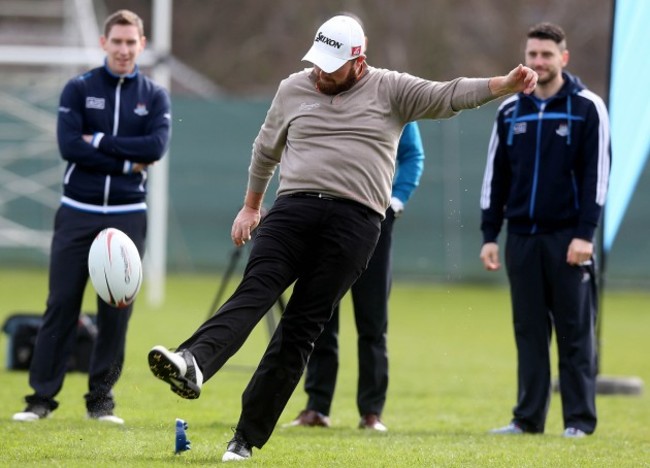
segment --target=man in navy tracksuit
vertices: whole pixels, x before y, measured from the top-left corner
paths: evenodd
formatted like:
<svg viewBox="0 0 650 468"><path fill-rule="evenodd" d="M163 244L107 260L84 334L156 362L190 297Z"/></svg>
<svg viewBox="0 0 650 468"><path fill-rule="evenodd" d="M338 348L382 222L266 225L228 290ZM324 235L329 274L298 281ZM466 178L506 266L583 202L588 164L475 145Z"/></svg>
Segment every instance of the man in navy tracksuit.
<svg viewBox="0 0 650 468"><path fill-rule="evenodd" d="M500 434L543 433L551 394L549 347L553 326L556 332L559 360L559 377L565 437L581 437L594 432L597 420L595 404L596 382L596 356L595 319L597 310L596 275L593 254L593 240L607 192L610 163L609 121L605 104L575 77L563 71L569 58L564 32L557 25L542 23L530 29L526 46L526 64L539 74L537 89L529 96L519 94L508 99L500 106L490 142L487 163L481 195L483 245L480 256L487 270L499 269L497 238L504 218L508 220L505 260L510 286L515 335L518 354L518 396L511 423L491 432Z"/></svg>
<svg viewBox="0 0 650 468"><path fill-rule="evenodd" d="M12 418L18 421L34 421L46 417L59 406L55 398L62 387L68 358L73 350L84 290L89 276L87 262L89 248L96 235L104 228L115 227L126 233L133 241L142 256L144 252L146 229L146 195L147 167L164 156L170 137L170 100L166 91L139 72L136 61L146 42L141 19L129 10L119 10L106 20L100 42L107 55L105 64L69 81L62 91L58 113L57 135L60 152L67 165L64 175L61 205L56 214L51 250L47 307L35 346L28 379L34 393L26 397L27 407ZM121 374L124 358L126 332L133 305L120 309L113 308L97 297L97 335L89 364L89 390L85 396L87 416L92 419L122 424L123 420L115 415L112 389Z"/></svg>

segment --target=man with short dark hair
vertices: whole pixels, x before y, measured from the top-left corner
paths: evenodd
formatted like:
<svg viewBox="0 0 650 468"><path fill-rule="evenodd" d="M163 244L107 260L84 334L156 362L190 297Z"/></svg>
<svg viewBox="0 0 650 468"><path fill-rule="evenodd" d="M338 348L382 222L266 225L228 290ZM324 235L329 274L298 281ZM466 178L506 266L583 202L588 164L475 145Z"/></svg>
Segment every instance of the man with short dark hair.
<svg viewBox="0 0 650 468"><path fill-rule="evenodd" d="M532 95L518 94L506 100L499 109L489 146L487 163L481 195L483 244L480 257L486 269L492 272L500 267L497 238L504 219L508 220L505 260L510 286L514 327L518 356L518 396L511 423L492 432L498 434L543 433L551 394L549 342L554 327L558 346L560 392L563 404L564 437L581 437L594 432L597 420L595 403L596 383L596 352L595 321L597 309L596 276L593 240L607 193L610 164L609 120L604 102L581 83L579 79L563 70L568 65L569 57L564 31L556 24L542 23L531 28L527 37L524 61L539 74L538 86Z"/></svg>
<svg viewBox="0 0 650 468"><path fill-rule="evenodd" d="M170 137L170 101L167 91L140 73L136 61L146 44L142 20L132 11L119 10L107 18L100 43L106 54L105 64L74 78L67 83L62 92L58 111L57 136L61 156L67 163L64 176L61 205L56 214L50 261L47 307L34 349L28 380L35 393L26 397L27 406L24 411L14 414L13 419L19 421L35 421L49 416L59 405L54 398L62 388L68 357L73 349L83 296L89 275L87 259L90 247L96 235L106 227L118 228L132 239L142 256L144 251L147 226L146 195L147 167L164 156ZM118 310L97 298L97 334L89 364L89 390L85 397L88 418L123 425L123 420L114 414L115 404L112 389L119 379L123 366L127 328L134 304Z"/></svg>
<svg viewBox="0 0 650 468"><path fill-rule="evenodd" d="M445 118L516 91L532 92L538 75L521 64L504 76L482 79L459 78L448 82L435 82L367 65L362 50L366 36L358 22L348 16L334 16L318 29L312 46L304 58L315 66L294 74L282 81L254 144L244 205L234 220L230 236L237 247L251 239L251 231L259 225L241 283L228 301L174 352L157 345L148 353L152 374L169 384L173 392L185 398L198 398L203 380L210 379L243 344L251 331L287 288L293 284L292 294L269 345L242 398L242 411L235 433L222 459L226 461L251 458L253 447L262 447L268 440L286 404L299 381L314 344L341 298L365 269L379 237L380 224L390 203L398 140L405 124L416 120ZM262 199L277 166L281 167L276 200L260 225Z"/></svg>

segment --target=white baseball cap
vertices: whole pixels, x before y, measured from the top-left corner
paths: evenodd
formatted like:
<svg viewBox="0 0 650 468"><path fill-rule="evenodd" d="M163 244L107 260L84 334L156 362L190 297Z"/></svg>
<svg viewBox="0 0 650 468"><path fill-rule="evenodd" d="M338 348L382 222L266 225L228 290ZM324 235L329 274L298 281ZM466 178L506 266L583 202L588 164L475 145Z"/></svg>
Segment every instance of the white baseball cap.
<svg viewBox="0 0 650 468"><path fill-rule="evenodd" d="M362 55L365 41L365 35L363 30L359 23L349 16L340 15L333 17L324 23L318 30L314 39L314 43L302 60L311 62L322 70L327 73L331 73L337 70L345 64L345 62L356 58Z"/></svg>

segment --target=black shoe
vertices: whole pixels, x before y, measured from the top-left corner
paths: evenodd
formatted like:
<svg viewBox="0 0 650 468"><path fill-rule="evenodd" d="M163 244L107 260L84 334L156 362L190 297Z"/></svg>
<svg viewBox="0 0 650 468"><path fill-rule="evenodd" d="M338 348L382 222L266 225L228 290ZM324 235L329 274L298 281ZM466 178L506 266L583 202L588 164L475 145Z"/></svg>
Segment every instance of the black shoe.
<svg viewBox="0 0 650 468"><path fill-rule="evenodd" d="M306 409L301 411L297 417L291 422L286 426L293 427L301 426L310 427L330 427L330 418L327 416L317 411L313 410Z"/></svg>
<svg viewBox="0 0 650 468"><path fill-rule="evenodd" d="M51 410L45 406L33 404L28 404L25 410L21 412L15 413L12 418L15 421L20 421L24 422L35 421L46 418L51 414Z"/></svg>
<svg viewBox="0 0 650 468"><path fill-rule="evenodd" d="M361 417L358 427L361 429L368 429L377 431L381 432L385 432L388 430L381 420L379 415L370 413L371 414L366 414Z"/></svg>
<svg viewBox="0 0 650 468"><path fill-rule="evenodd" d="M239 461L248 459L252 457L252 445L248 443L240 432L235 432L233 439L228 444L227 449L222 458L222 462L233 461Z"/></svg>
<svg viewBox="0 0 650 468"><path fill-rule="evenodd" d="M203 376L193 356L189 351L184 349L176 352L172 352L162 346L156 346L149 351L148 359L149 365L152 372L156 377L170 384L171 390L183 398L188 399L195 399L200 396L201 388L203 381Z"/></svg>

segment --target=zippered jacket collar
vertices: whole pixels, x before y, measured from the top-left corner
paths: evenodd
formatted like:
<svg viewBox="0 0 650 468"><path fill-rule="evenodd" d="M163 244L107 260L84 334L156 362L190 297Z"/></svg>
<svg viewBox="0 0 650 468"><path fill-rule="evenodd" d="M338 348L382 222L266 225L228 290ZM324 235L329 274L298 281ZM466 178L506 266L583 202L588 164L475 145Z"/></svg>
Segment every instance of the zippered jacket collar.
<svg viewBox="0 0 650 468"><path fill-rule="evenodd" d="M136 78L139 73L139 68L137 64L136 64L132 73L124 75L118 75L111 71L107 63L107 58L105 58L103 67L106 72L108 75L117 79L123 78L126 79L131 79Z"/></svg>
<svg viewBox="0 0 650 468"><path fill-rule="evenodd" d="M562 75L564 79L564 83L558 92L553 96L548 99L555 99L559 97L566 97L570 95L574 95L587 88L585 84L580 80L580 78L563 70ZM520 99L526 97L534 97L532 94L529 96L520 92L519 95Z"/></svg>

